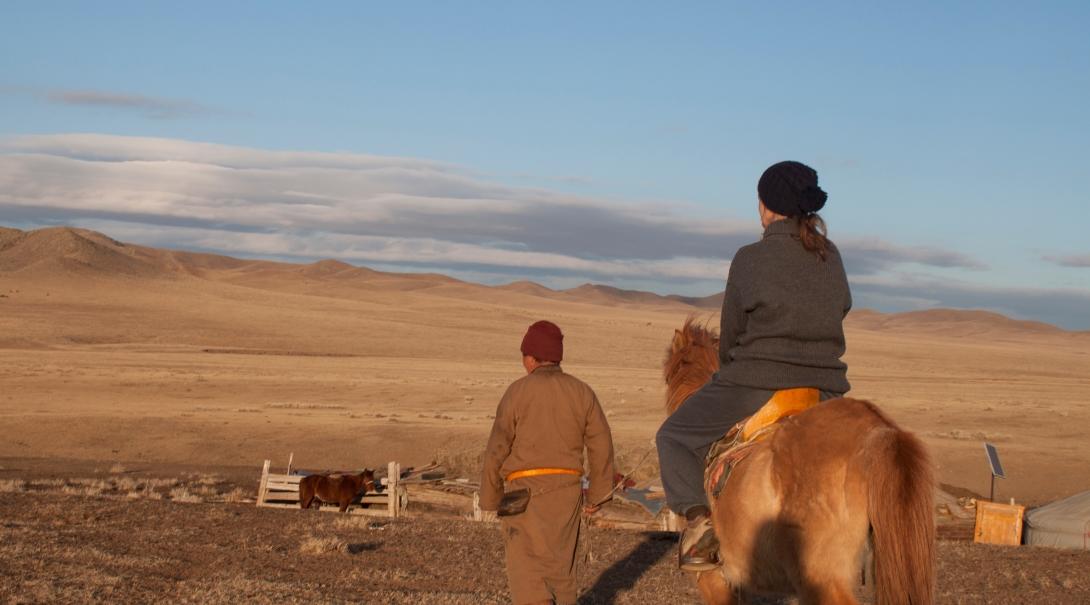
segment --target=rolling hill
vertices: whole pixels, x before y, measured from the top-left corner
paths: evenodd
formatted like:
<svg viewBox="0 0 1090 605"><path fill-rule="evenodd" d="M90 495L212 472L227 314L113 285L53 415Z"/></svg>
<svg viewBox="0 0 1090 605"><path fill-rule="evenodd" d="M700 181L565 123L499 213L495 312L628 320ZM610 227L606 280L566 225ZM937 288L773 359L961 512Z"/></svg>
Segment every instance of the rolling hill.
<svg viewBox="0 0 1090 605"><path fill-rule="evenodd" d="M47 286L54 295L62 292L94 299L92 293L117 280L131 298L142 298L139 294L180 288L199 298L200 289L180 284L196 282L251 288L283 294L386 301L396 293L412 293L479 302L502 300L530 306L541 303L563 303L709 314L717 312L722 303L722 292L703 297L658 294L588 283L567 290L554 290L526 279L497 287L460 281L445 275L383 272L330 259L305 264L241 259L215 254L161 249L120 242L95 231L69 227L53 227L27 231L0 226L0 283ZM1003 335L1056 335L1069 333L1046 323L1017 320L987 311L942 309L886 314L864 309L853 311L848 320L851 327L872 331L958 336Z"/></svg>

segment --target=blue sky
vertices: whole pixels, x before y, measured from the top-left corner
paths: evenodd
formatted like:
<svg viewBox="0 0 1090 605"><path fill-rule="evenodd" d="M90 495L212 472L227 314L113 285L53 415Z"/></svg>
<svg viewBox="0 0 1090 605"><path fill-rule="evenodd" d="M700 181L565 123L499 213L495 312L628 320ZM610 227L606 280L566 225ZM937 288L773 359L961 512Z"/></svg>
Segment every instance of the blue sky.
<svg viewBox="0 0 1090 605"><path fill-rule="evenodd" d="M49 3L7 3L0 12L0 224L30 227L61 222L93 227L133 242L305 260L327 255L374 267L436 270L492 284L527 277L559 288L589 281L686 294L715 292L737 245L756 239L755 183L764 167L792 158L814 165L831 200L823 214L845 252L858 304L888 311L935 307L983 308L1078 329L1090 329L1090 194L1084 164L1090 153L1090 6L1080 3L945 3L891 6L817 3L693 3L667 10L657 3L320 3Z"/></svg>

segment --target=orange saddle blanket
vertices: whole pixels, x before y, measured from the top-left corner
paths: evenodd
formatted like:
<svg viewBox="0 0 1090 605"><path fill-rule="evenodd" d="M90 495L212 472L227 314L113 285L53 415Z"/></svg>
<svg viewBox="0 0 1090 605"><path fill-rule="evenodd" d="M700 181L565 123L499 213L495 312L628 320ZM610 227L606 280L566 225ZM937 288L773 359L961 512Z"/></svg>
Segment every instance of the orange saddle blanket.
<svg viewBox="0 0 1090 605"><path fill-rule="evenodd" d="M757 412L734 427L720 440L711 447L705 462L705 488L714 497L718 496L726 482L731 468L747 455L754 445L772 434L782 419L800 413L817 405L821 399L819 390L811 388L795 388L777 391Z"/></svg>

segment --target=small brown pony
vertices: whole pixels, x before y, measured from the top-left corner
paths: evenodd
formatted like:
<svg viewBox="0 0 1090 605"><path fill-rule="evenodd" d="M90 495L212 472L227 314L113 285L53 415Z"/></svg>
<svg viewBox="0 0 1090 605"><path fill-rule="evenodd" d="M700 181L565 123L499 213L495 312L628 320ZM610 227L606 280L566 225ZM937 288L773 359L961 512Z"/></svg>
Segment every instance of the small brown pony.
<svg viewBox="0 0 1090 605"><path fill-rule="evenodd" d="M933 515L933 470L923 444L869 402L839 397L781 421L781 427L767 439L756 444L751 454L736 464L717 500L709 494L715 530L720 542L721 569L699 573L697 583L705 604L735 604L742 591L798 595L801 605L857 604L854 594L869 554L872 558L877 605L932 605L934 598L935 529ZM664 362L668 413L672 413L718 369L718 337L689 318L675 335Z"/></svg>
<svg viewBox="0 0 1090 605"><path fill-rule="evenodd" d="M314 474L303 477L299 484L299 502L302 509L310 509L314 503L319 507L324 502L335 502L339 504L340 512L346 512L352 501L358 496L362 497L369 489L374 491L374 471L369 468L358 474L336 474L332 475Z"/></svg>

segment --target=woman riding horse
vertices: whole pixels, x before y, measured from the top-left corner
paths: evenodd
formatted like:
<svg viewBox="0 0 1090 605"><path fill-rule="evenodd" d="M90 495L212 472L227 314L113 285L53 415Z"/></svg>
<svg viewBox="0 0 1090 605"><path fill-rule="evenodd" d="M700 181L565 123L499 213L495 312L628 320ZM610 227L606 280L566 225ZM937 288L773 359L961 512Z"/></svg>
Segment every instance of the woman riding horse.
<svg viewBox="0 0 1090 605"><path fill-rule="evenodd" d="M758 209L764 232L761 241L739 248L730 265L722 310L719 348L720 370L666 419L656 436L663 485L670 508L687 519L687 526L680 539L679 567L693 571L705 571L717 567L718 541L714 532L704 485L704 461L711 445L741 420L755 413L779 390L805 387L819 390L821 400L838 397L849 391L845 363L840 360L846 348L842 322L852 303L849 288L838 249L826 238L825 224L817 213L825 204L828 195L818 186L817 172L802 163L787 160L770 166L758 181Z"/></svg>

